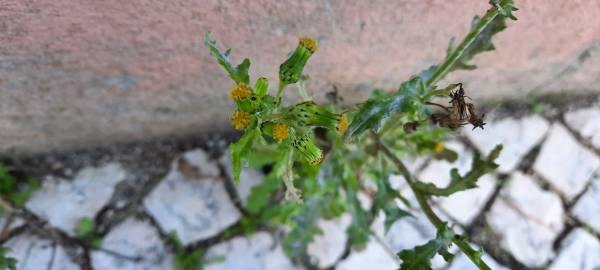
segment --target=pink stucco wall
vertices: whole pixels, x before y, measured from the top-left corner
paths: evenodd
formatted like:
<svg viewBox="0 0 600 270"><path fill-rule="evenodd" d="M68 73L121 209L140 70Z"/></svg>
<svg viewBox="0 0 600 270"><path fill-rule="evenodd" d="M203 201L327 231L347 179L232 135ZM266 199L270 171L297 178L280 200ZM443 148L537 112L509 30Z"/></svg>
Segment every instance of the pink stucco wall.
<svg viewBox="0 0 600 270"><path fill-rule="evenodd" d="M305 70L312 78L308 85L318 99L335 84L350 103L364 97L372 87L392 89L412 74L436 62L444 56L448 40L452 35L463 36L473 15L482 13L489 5L483 0L402 0L346 1L342 0L296 1L241 0L237 1L197 0L156 1L152 0L0 0L0 152L12 151L23 152L72 148L86 145L229 129L228 118L232 105L226 98L230 83L225 74L210 58L202 43L203 32L210 30L219 42L233 48L233 59L239 61L246 56L252 59L251 73L254 79L259 73L275 81L279 64L296 44L298 35L317 37L319 49ZM460 72L450 76L449 81L462 81L472 90L469 94L476 98L495 98L556 91L599 91L600 83L600 1L584 0L516 0L519 20L510 24L508 29L496 38L497 51L476 58L481 69L471 72Z"/></svg>

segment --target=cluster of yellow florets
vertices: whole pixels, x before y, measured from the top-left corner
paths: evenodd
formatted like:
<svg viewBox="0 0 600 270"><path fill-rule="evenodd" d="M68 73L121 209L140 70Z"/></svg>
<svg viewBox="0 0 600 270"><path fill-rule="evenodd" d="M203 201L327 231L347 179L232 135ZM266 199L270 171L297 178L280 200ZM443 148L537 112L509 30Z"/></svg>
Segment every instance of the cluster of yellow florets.
<svg viewBox="0 0 600 270"><path fill-rule="evenodd" d="M344 134L347 129L348 129L349 125L348 119L347 116L342 114L340 117L336 126L336 130L338 133L339 134Z"/></svg>
<svg viewBox="0 0 600 270"><path fill-rule="evenodd" d="M273 137L277 142L281 142L289 137L289 127L285 124L275 124L273 128Z"/></svg>
<svg viewBox="0 0 600 270"><path fill-rule="evenodd" d="M231 90L229 95L230 99L234 100L235 101L239 101L248 97L251 95L251 91L248 86L247 86L243 84L238 84L234 86L233 86Z"/></svg>
<svg viewBox="0 0 600 270"><path fill-rule="evenodd" d="M238 111L234 112L231 118L231 122L233 126L236 130L241 130L245 129L248 125L250 121L250 114L247 112Z"/></svg>
<svg viewBox="0 0 600 270"><path fill-rule="evenodd" d="M315 40L311 38L305 37L301 37L299 43L300 45L308 50L311 54L317 51L317 44Z"/></svg>

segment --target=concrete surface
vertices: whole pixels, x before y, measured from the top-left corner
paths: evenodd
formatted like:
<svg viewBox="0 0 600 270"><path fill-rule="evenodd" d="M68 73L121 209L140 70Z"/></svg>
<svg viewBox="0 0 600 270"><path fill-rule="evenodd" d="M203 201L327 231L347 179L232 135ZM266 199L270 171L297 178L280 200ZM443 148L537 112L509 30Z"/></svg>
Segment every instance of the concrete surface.
<svg viewBox="0 0 600 270"><path fill-rule="evenodd" d="M240 61L246 56L252 59L251 76L266 75L274 84L279 65L301 35L316 36L320 48L305 70L312 78L308 85L319 100L335 85L342 91L346 102L352 103L366 96L372 86L392 90L410 76L443 58L449 38L454 35L460 38L466 33L472 16L489 8L486 0L444 1L440 0L360 1L327 0L319 1L274 1L258 0L220 1L216 0L130 1L2 0L0 6L0 153L41 152L56 149L69 149L98 144L232 129L227 121L233 105L226 97L231 83L222 69L212 60L202 44L202 34L209 29L219 42L233 48L233 60ZM600 90L600 2L587 0L559 1L517 0L519 21L510 23L509 28L495 39L498 50L481 56L474 62L482 67L474 72L459 72L447 79L465 82L473 98L499 98L560 91L587 92Z"/></svg>

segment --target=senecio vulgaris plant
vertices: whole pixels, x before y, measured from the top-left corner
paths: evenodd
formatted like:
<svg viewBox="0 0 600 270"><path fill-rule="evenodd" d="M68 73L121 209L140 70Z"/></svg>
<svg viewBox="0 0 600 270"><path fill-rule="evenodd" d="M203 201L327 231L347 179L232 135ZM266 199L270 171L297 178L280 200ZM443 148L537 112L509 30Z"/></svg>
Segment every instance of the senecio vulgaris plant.
<svg viewBox="0 0 600 270"><path fill-rule="evenodd" d="M470 171L462 175L455 168L450 171L451 182L444 187L421 181L412 174L402 160L410 154L429 155L439 159L456 160L457 154L443 146L442 141L455 130L468 124L484 129L483 115L478 114L474 105L466 95L462 83L440 87L436 84L450 72L457 70L471 70L477 68L470 61L477 54L495 49L490 39L505 28L507 19L516 20L512 12L517 10L511 0L490 0L491 6L482 17L477 16L473 19L470 31L457 46L451 39L444 61L414 76L400 85L398 91L391 93L375 90L365 102L352 106L341 106L334 95L330 95L330 104L321 105L310 100L304 87L303 68L318 49L315 39L300 38L298 45L280 66L278 87L272 93L269 81L262 76L252 83L248 74L251 60L245 59L237 66L229 61L230 49L222 53L208 32L205 36L205 45L210 49L210 53L227 72L233 81L229 96L237 106L231 117L232 127L243 132L241 138L229 146L233 180L238 183L242 166L269 167L268 173L262 183L254 187L247 202L247 214L241 223L250 231L264 226L285 225L288 229L283 243L286 253L293 259L311 263L306 251L315 234L321 233L316 223L319 218L332 219L348 211L353 218L347 230L349 245L360 248L366 244L371 233L370 223L379 212L385 213L385 231L398 219L412 216L406 209L416 202L437 230L436 238L422 245L397 253L402 269L431 269L431 259L438 253L448 262L455 256L447 249L453 243L480 269L491 269L481 258L483 249L475 250L469 245L465 235L457 233L433 211L429 203L432 197L447 196L469 189L477 188L477 179L498 167L494 162L502 148L498 146L484 158L475 154ZM412 202L391 186L388 180L391 174L401 174L416 198ZM303 101L284 107L281 94L295 84ZM362 207L358 197L361 192L372 196L372 205L369 210ZM436 98L449 99L448 106L432 102Z"/></svg>

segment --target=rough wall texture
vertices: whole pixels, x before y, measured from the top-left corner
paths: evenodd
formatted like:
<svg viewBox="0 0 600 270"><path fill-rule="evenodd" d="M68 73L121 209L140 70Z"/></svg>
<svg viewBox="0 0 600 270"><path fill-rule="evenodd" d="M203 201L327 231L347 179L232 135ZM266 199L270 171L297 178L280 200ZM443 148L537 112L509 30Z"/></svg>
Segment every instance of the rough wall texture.
<svg viewBox="0 0 600 270"><path fill-rule="evenodd" d="M305 70L312 78L308 85L318 99L336 84L349 103L365 96L372 87L393 89L410 76L443 58L449 38L454 35L460 38L465 34L472 16L483 12L488 7L487 0L446 1L442 0L345 1L341 0L292 1L242 0L237 1L193 0L158 1L150 0L69 1L65 0L0 0L0 152L33 152L78 147L90 144L230 129L227 119L233 106L226 98L230 83L225 74L210 58L201 41L203 32L210 30L220 43L233 48L233 60L239 61L246 56L252 59L251 74L254 79L259 74L275 80L279 64L296 44L298 36L307 35L318 38L320 48ZM598 91L600 80L600 1L582 0L516 0L519 20L510 23L509 28L494 40L499 50L477 57L478 71L454 73L448 80L465 82L474 98L491 98L559 91Z"/></svg>

